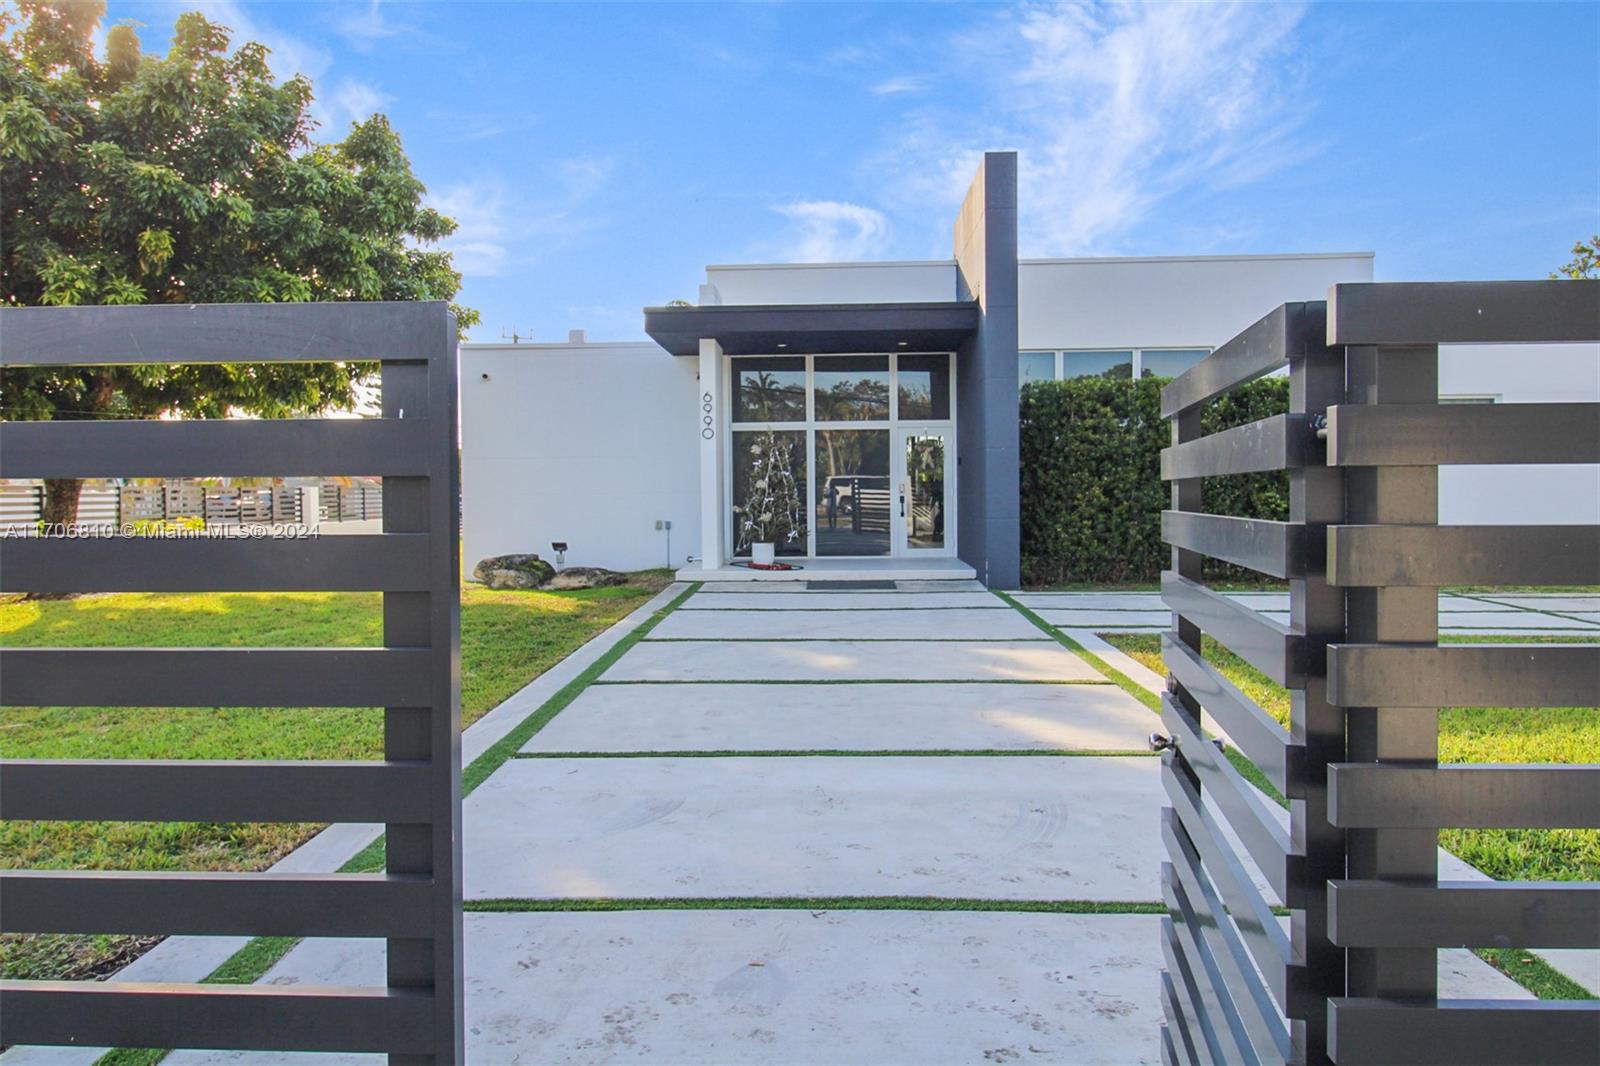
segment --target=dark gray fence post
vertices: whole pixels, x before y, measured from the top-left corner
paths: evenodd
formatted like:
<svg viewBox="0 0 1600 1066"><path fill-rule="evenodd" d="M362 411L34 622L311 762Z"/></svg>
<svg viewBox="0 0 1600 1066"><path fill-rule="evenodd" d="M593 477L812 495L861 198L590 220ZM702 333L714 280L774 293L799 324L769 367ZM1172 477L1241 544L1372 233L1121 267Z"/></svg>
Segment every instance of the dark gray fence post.
<svg viewBox="0 0 1600 1066"><path fill-rule="evenodd" d="M0 931L383 938L389 950L386 988L16 981L0 982L0 1030L7 1044L387 1053L397 1063L463 1061L460 848L459 593L454 321L443 303L318 304L0 309L0 366L339 360L383 363L384 418L360 419L0 423L0 477L383 477L397 487L381 534L280 539L30 538L0 542L0 589L7 592L242 591L379 591L384 597L384 645L376 648L0 648L0 706L216 707L231 706L385 707L384 760L366 762L0 760L0 815L3 819L255 822L382 822L389 831L384 873L283 876L20 870L0 872Z"/></svg>
<svg viewBox="0 0 1600 1066"><path fill-rule="evenodd" d="M431 938L390 938L386 944L389 986L434 988L434 1029L440 1040L439 1055L390 1056L393 1063L460 1061L464 1038L459 1003L462 968L461 946L460 815L458 556L458 470L454 434L456 424L454 320L446 318L435 324L433 340L452 357L422 362L386 362L383 367L383 414L398 421L417 420L431 427L429 477L386 477L383 529L387 533L425 534L448 529L450 537L429 537L429 591L388 591L383 598L385 645L431 647L435 661L425 706L389 706L385 712L385 756L388 760L430 760L430 812L425 821L386 824L386 869L393 875L433 877L436 888ZM360 487L362 518L367 516L365 484ZM450 603L441 603L438 589L447 586Z"/></svg>
<svg viewBox="0 0 1600 1066"><path fill-rule="evenodd" d="M1289 992L1297 1003L1314 1004L1343 993L1346 957L1328 938L1327 881L1343 876L1345 857L1344 834L1329 823L1326 765L1343 760L1346 741L1344 712L1329 702L1324 671L1308 671L1302 687L1290 690L1290 749L1299 748L1300 769L1286 784L1291 807L1291 837L1299 843L1305 855L1301 907L1291 922L1292 952L1301 962L1301 984ZM1303 573L1290 579L1290 628L1305 634L1310 647L1321 647L1341 639L1346 621L1343 591L1328 585L1324 558L1315 550L1328 525L1343 521L1345 506L1344 472L1325 465L1325 448L1315 433L1325 422L1326 410L1344 398L1345 368L1342 352L1322 345L1326 322L1322 307L1309 305L1304 355L1290 363L1290 418L1299 424L1303 463L1288 468L1290 523L1310 530ZM1326 1010L1295 1011L1291 1025L1294 1048L1302 1061L1319 1062L1326 1060Z"/></svg>
<svg viewBox="0 0 1600 1066"><path fill-rule="evenodd" d="M1435 526L1438 514L1438 474L1436 465L1351 467L1346 473L1346 523L1353 525ZM1346 589L1347 642L1359 644L1436 644L1438 637L1438 590L1432 586L1394 585ZM1400 348L1359 346L1347 349L1346 400L1353 404L1436 405L1438 388L1438 346ZM1438 765L1438 713L1433 707L1345 707L1349 762L1394 763L1419 767ZM1348 878L1432 884L1437 882L1437 832L1433 829L1355 829L1347 832ZM1348 994L1352 996L1434 998L1437 994L1437 956L1432 948L1351 949L1348 956Z"/></svg>

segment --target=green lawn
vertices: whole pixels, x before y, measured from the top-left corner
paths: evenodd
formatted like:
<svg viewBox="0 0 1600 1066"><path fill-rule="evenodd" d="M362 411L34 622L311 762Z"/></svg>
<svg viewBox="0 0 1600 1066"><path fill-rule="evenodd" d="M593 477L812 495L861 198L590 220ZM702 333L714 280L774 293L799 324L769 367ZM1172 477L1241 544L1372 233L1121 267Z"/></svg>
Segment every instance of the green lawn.
<svg viewBox="0 0 1600 1066"><path fill-rule="evenodd" d="M1600 744L1600 708L1445 708L1439 715L1439 756L1442 763L1555 763L1592 762ZM1600 880L1600 830L1476 830L1448 829L1440 832L1440 844L1491 876L1502 880ZM1288 692L1208 637L1203 645L1204 656L1257 703L1287 726L1289 711ZM1160 661L1159 636L1151 634L1102 634L1104 639L1158 673L1166 673ZM1474 637L1444 637L1444 642L1530 642L1553 643L1596 642L1597 638L1567 637Z"/></svg>
<svg viewBox="0 0 1600 1066"><path fill-rule="evenodd" d="M0 758L288 759L380 759L383 715L380 709L227 708L0 708ZM0 604L0 646L360 646L381 643L381 602L379 594L297 593L289 594L117 594L38 603L11 598ZM465 727L665 586L667 571L640 573L626 586L567 592L495 591L468 585L462 596L462 720ZM314 834L321 826L303 824L105 823L0 822L0 868L248 870L268 866ZM82 977L112 972L155 939L121 936L0 936L0 974L9 979Z"/></svg>

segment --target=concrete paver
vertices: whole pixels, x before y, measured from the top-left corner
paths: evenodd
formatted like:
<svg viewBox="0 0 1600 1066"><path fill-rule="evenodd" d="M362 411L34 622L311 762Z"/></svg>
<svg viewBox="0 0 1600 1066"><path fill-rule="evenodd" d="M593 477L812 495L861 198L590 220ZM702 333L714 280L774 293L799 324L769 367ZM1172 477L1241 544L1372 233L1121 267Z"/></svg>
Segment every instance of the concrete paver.
<svg viewBox="0 0 1600 1066"><path fill-rule="evenodd" d="M1010 749L1143 750L1159 719L1120 689L1104 685L911 684L759 685L750 684L602 685L590 687L522 749L532 752L805 750Z"/></svg>
<svg viewBox="0 0 1600 1066"><path fill-rule="evenodd" d="M1138 1064L1158 1062L1159 1003L1150 986L1160 962L1158 917L1138 915L1101 916L965 912L712 910L599 913L467 914L465 921L467 1059L471 1063L735 1063L960 1064L1027 1060L1056 1064ZM314 940L298 947L267 976L271 983L381 984L384 967L381 941ZM303 1056L180 1051L166 1061L174 1066L222 1066L230 1063L381 1066L382 1056Z"/></svg>
<svg viewBox="0 0 1600 1066"><path fill-rule="evenodd" d="M861 640L982 640L1003 639L1027 641L1051 639L1015 610L796 610L751 612L733 611L679 611L667 617L651 634L650 639L742 639L803 640L826 639Z"/></svg>
<svg viewBox="0 0 1600 1066"><path fill-rule="evenodd" d="M781 641L739 643L717 642L645 642L636 646L606 672L604 681L835 681L839 680L1038 681L1099 681L1101 676L1071 651L1051 641L1010 642L868 643L846 641L795 643Z"/></svg>
<svg viewBox="0 0 1600 1066"><path fill-rule="evenodd" d="M1041 618L1052 626L1068 629L1090 629L1103 632L1115 632L1137 629L1169 629L1172 624L1172 614L1169 610L1147 612L1133 611L1059 610L1044 609L1037 612Z"/></svg>
<svg viewBox="0 0 1600 1066"><path fill-rule="evenodd" d="M767 592L758 600L741 593L709 592L702 590L683 606L678 612L720 610L752 611L771 610L888 610L961 608L1012 611L1009 606L990 592Z"/></svg>
<svg viewBox="0 0 1600 1066"><path fill-rule="evenodd" d="M577 898L904 895L1006 899L1076 899L1151 901L1159 899L1158 874L1162 846L1154 825L1162 803L1158 759L1138 756L744 757L517 759L500 769L466 800L464 841L466 898Z"/></svg>
<svg viewBox="0 0 1600 1066"><path fill-rule="evenodd" d="M1560 629L1565 628L1577 631L1600 628L1580 620L1542 612L1524 611L1506 612L1477 611L1453 613L1440 616L1440 628L1447 631L1453 629L1511 631Z"/></svg>
<svg viewBox="0 0 1600 1066"><path fill-rule="evenodd" d="M1570 594L1531 595L1484 595L1481 600L1533 610L1565 612L1600 612L1600 595Z"/></svg>

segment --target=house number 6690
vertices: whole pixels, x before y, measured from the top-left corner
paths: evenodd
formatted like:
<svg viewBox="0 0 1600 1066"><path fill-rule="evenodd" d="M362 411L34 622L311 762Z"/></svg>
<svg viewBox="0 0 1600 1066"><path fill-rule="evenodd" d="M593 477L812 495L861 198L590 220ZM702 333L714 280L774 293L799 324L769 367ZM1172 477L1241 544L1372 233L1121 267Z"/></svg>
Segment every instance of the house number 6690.
<svg viewBox="0 0 1600 1066"><path fill-rule="evenodd" d="M711 440L715 435L714 426L714 404L712 394L708 391L703 394L702 401L702 408L703 414L702 419L703 427L701 432L703 439Z"/></svg>

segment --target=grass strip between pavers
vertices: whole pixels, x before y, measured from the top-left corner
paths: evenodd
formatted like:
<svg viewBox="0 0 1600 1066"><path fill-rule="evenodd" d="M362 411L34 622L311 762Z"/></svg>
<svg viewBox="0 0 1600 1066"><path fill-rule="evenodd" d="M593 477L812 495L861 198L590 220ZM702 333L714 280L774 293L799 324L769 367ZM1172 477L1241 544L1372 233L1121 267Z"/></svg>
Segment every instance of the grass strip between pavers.
<svg viewBox="0 0 1600 1066"><path fill-rule="evenodd" d="M966 678L950 679L928 678L802 679L785 680L769 679L725 679L632 679L595 681L595 685L878 685L895 684L918 685L995 684L1004 685L1108 685L1114 683L1103 678L1087 679L1047 679L1037 680L1002 678Z"/></svg>
<svg viewBox="0 0 1600 1066"><path fill-rule="evenodd" d="M783 644L808 643L914 643L918 644L939 643L1047 643L1043 638L1019 637L983 637L961 638L913 637L855 637L849 636L827 637L664 637L652 638L648 641L653 644L672 643L697 643Z"/></svg>
<svg viewBox="0 0 1600 1066"><path fill-rule="evenodd" d="M843 896L839 897L673 897L569 899L504 898L466 901L463 908L470 913L604 912L648 910L854 910L971 911L1085 914L1167 914L1164 902L1069 900L1006 900L910 896Z"/></svg>
<svg viewBox="0 0 1600 1066"><path fill-rule="evenodd" d="M1156 753L1146 750L1113 749L989 749L691 749L675 750L518 752L514 757L518 759L601 759L775 757L982 757L992 756L1015 757L1153 757Z"/></svg>
<svg viewBox="0 0 1600 1066"><path fill-rule="evenodd" d="M1494 968L1542 1000L1594 1000L1600 998L1553 967L1541 957L1526 949L1502 948L1477 948L1473 952Z"/></svg>
<svg viewBox="0 0 1600 1066"><path fill-rule="evenodd" d="M1159 716L1161 707L1159 697L1050 624L1006 593L996 590L995 594L1052 637L1103 674L1113 684L1122 689ZM1283 808L1288 809L1288 801L1257 766L1230 743L1224 751L1224 756L1245 779Z"/></svg>
<svg viewBox="0 0 1600 1066"><path fill-rule="evenodd" d="M1578 617L1576 612L1540 607L1529 607L1492 598L1486 595L1464 595L1463 598L1520 612L1529 613L1579 623L1574 631L1580 632L1600 628L1600 625L1591 620Z"/></svg>
<svg viewBox="0 0 1600 1066"><path fill-rule="evenodd" d="M843 613L935 611L1005 610L1001 605L974 604L963 606L905 606L883 607L828 607L814 606L792 607L727 607L721 606L684 608L685 613L763 613L830 612ZM896 595L915 595L916 593L897 594Z"/></svg>
<svg viewBox="0 0 1600 1066"><path fill-rule="evenodd" d="M463 799L509 759L532 737L652 629L699 590L702 583L695 582L615 644L463 770ZM302 940L297 937L259 937L253 939L199 982L205 984L253 984ZM100 1057L94 1066L150 1066L165 1057L171 1049L135 1049L117 1048ZM383 869L384 841L382 835L339 868L340 873L375 872Z"/></svg>

